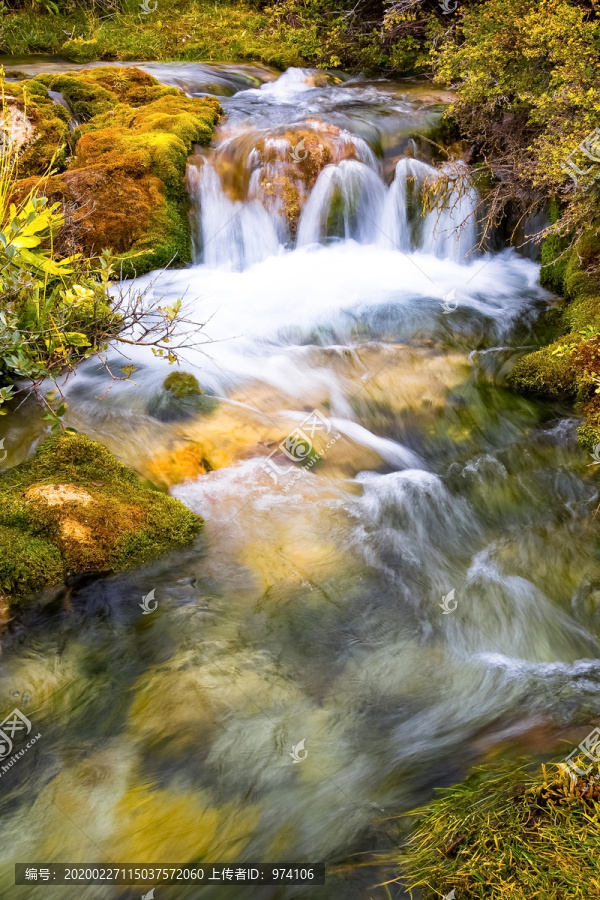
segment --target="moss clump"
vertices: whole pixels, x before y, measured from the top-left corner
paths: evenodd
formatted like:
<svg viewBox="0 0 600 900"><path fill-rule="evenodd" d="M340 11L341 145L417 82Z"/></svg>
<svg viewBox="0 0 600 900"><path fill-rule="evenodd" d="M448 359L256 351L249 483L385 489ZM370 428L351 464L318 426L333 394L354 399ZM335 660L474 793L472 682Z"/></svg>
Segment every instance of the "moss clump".
<svg viewBox="0 0 600 900"><path fill-rule="evenodd" d="M85 121L105 112L111 109L118 101L114 94L97 84L91 83L86 79L69 75L60 75L56 76L41 76L39 80L44 82L51 90L62 93L77 118Z"/></svg>
<svg viewBox="0 0 600 900"><path fill-rule="evenodd" d="M534 771L506 765L500 769L479 768L463 783L443 790L438 798L414 814L420 817L416 829L403 849L401 863L404 874L400 880L407 883L410 894L424 900L437 900L454 889L456 900L500 898L504 900L523 900L536 897L545 900L582 900L600 895L600 784L593 782L572 783L568 775L561 771L551 774L543 767Z"/></svg>
<svg viewBox="0 0 600 900"><path fill-rule="evenodd" d="M179 196L183 188L182 172L184 172L188 154L184 142L174 134L164 134L153 132L141 135L115 128L108 128L97 132L84 134L77 144L77 154L74 164L75 168L85 168L93 164L128 165L134 164L139 165L160 179L171 196Z"/></svg>
<svg viewBox="0 0 600 900"><path fill-rule="evenodd" d="M196 377L191 373L175 371L169 374L163 382L163 392L148 402L147 413L161 421L180 421L198 414L206 414L214 411L218 405L218 400L212 396L208 396L200 386ZM200 461L204 471L209 467L203 457Z"/></svg>
<svg viewBox="0 0 600 900"><path fill-rule="evenodd" d="M51 165L62 166L66 160L70 116L67 110L61 105L53 101L49 96L47 87L33 78L20 82L12 82L5 85L4 98L8 110L9 130L11 119L16 127L15 139L19 150L19 172L23 175L43 175Z"/></svg>
<svg viewBox="0 0 600 900"><path fill-rule="evenodd" d="M200 387L198 380L193 374L185 372L171 372L165 379L163 383L164 388L178 398L182 398L205 393Z"/></svg>
<svg viewBox="0 0 600 900"><path fill-rule="evenodd" d="M85 121L107 112L118 104L126 104L131 107L139 107L168 95L175 95L179 93L177 88L162 85L150 75L135 67L112 67L106 66L71 74L44 74L36 77L31 84L40 83L52 90L61 92L72 108L75 115Z"/></svg>
<svg viewBox="0 0 600 900"><path fill-rule="evenodd" d="M568 350L560 350L567 345L560 341L522 357L515 365L509 377L509 382L514 389L546 397L566 398L573 397L577 390L577 384L576 373L570 362Z"/></svg>
<svg viewBox="0 0 600 900"><path fill-rule="evenodd" d="M34 458L11 470L0 478L0 545L5 551L0 556L0 590L14 602L19 602L43 587L57 583L68 574L90 570L117 571L137 566L193 539L201 530L202 520L178 501L142 486L134 472L118 462L104 446L82 435L53 437L42 444Z"/></svg>

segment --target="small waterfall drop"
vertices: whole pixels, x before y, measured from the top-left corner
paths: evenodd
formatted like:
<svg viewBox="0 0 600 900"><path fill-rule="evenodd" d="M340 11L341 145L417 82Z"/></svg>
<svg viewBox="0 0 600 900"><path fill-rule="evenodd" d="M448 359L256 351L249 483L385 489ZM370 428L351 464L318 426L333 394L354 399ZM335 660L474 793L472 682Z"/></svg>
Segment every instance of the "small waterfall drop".
<svg viewBox="0 0 600 900"><path fill-rule="evenodd" d="M468 168L461 163L441 170L449 173L449 182L442 208L432 210L426 215L423 229L422 250L440 258L461 262L473 251L477 243L477 224L476 211L479 199L478 193L468 176Z"/></svg>
<svg viewBox="0 0 600 900"><path fill-rule="evenodd" d="M202 212L195 220L193 231L195 261L204 263L211 268L223 267L235 271L240 271L278 252L279 239L268 212L257 198L248 202L231 200L226 195L217 173L209 162L205 161L200 166L192 165L188 166L188 183L192 204Z"/></svg>
<svg viewBox="0 0 600 900"><path fill-rule="evenodd" d="M421 211L420 197L423 184L427 177L435 177L437 170L420 160L407 157L400 159L396 166L394 178L386 194L382 215L379 238L378 242L386 248L410 251L414 246L412 235L414 223Z"/></svg>
<svg viewBox="0 0 600 900"><path fill-rule="evenodd" d="M327 166L320 174L302 215L298 231L298 246L321 242L325 237L334 236L355 240L359 243L370 243L375 239L385 198L385 185L379 176L365 164L355 160L344 160L337 166Z"/></svg>

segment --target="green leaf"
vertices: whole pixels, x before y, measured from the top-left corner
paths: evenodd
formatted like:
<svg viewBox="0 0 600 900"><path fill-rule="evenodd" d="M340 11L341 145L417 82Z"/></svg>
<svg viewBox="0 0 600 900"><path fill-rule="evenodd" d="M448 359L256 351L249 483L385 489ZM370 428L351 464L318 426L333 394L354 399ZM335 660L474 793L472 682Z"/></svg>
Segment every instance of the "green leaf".
<svg viewBox="0 0 600 900"><path fill-rule="evenodd" d="M70 345L76 347L85 347L90 346L90 342L85 334L78 332L64 332L64 338L65 342Z"/></svg>

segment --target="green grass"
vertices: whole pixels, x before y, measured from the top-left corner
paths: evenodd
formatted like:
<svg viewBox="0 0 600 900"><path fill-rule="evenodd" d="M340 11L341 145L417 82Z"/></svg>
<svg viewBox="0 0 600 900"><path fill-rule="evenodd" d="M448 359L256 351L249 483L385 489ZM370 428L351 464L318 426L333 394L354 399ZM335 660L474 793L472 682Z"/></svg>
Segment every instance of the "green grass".
<svg viewBox="0 0 600 900"><path fill-rule="evenodd" d="M45 52L54 53L78 62L97 60L177 60L230 61L253 60L280 68L304 63L294 32L278 33L270 26L268 17L246 3L209 2L194 0L190 3L169 3L159 0L157 11L144 15L136 5L134 13L118 13L102 17L92 10L57 15L26 10L7 13L0 17L0 52L11 55Z"/></svg>
<svg viewBox="0 0 600 900"><path fill-rule="evenodd" d="M430 804L414 813L419 818L416 827L402 849L399 860L402 871L401 882L416 900L439 900L455 889L455 900L587 900L600 897L600 784L581 780L574 785L567 774L554 766L537 768L533 771L506 763L501 768L479 767L462 783L443 790Z"/></svg>

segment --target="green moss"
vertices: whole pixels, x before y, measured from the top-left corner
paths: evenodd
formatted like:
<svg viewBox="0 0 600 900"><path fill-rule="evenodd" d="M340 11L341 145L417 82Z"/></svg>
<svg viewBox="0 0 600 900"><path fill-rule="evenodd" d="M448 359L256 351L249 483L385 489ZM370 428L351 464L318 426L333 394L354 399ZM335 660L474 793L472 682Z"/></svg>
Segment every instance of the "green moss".
<svg viewBox="0 0 600 900"><path fill-rule="evenodd" d="M566 397L575 396L577 389L577 383L575 369L570 365L568 352L558 355L553 355L554 351L566 344L562 340L522 357L515 365L509 377L509 383L515 390L547 397Z"/></svg>
<svg viewBox="0 0 600 900"><path fill-rule="evenodd" d="M160 84L153 76L134 66L128 67L122 67L105 66L91 69L78 73L78 78L92 85L99 85L116 97L119 102L135 107L140 107L166 96L178 96L182 93L175 87Z"/></svg>
<svg viewBox="0 0 600 900"><path fill-rule="evenodd" d="M540 282L544 287L557 293L562 293L564 290L564 279L565 271L568 260L567 256L563 255L568 245L568 239L562 238L556 235L552 235L542 240L541 251L541 257Z"/></svg>
<svg viewBox="0 0 600 900"><path fill-rule="evenodd" d="M29 85L41 84L53 90L61 92L72 106L77 116L86 120L109 110L119 103L125 104L131 107L140 107L167 96L175 96L180 93L177 88L160 84L154 77L135 67L115 67L105 66L82 71L74 74L39 74Z"/></svg>
<svg viewBox="0 0 600 900"><path fill-rule="evenodd" d="M163 268L173 265L184 265L192 261L190 228L187 216L178 202L167 199L164 205L157 206L152 212L143 237L132 246L130 252L131 256L124 261L122 269L124 277L135 277L156 269Z"/></svg>
<svg viewBox="0 0 600 900"><path fill-rule="evenodd" d="M74 62L85 63L99 59L103 56L101 43L97 41L78 37L67 41L61 47L61 52L65 58Z"/></svg>
<svg viewBox="0 0 600 900"><path fill-rule="evenodd" d="M596 295L588 296L582 295L580 299L569 304L565 308L563 312L563 319L568 324L572 331L577 332L584 329L588 326L595 328L600 329L600 292Z"/></svg>
<svg viewBox="0 0 600 900"><path fill-rule="evenodd" d="M77 152L73 168L81 168L96 164L139 164L161 180L170 196L181 196L185 169L188 154L184 143L174 134L152 132L142 135L129 130L121 131L116 128L108 128L103 130L83 135L77 145Z"/></svg>
<svg viewBox="0 0 600 900"><path fill-rule="evenodd" d="M53 437L42 444L33 458L0 477L0 546L7 551L0 555L0 590L14 602L19 602L45 586L57 583L69 573L91 570L117 571L137 566L193 539L201 529L202 521L178 501L143 486L133 471L119 463L104 446L81 435Z"/></svg>
<svg viewBox="0 0 600 900"><path fill-rule="evenodd" d="M64 564L59 548L43 538L19 529L0 525L0 592L5 595L16 597L24 596L41 590L49 584L59 582L64 573Z"/></svg>
<svg viewBox="0 0 600 900"><path fill-rule="evenodd" d="M515 366L508 380L514 389L551 398L576 398L580 401L586 400L594 389L594 376L600 376L595 332L600 331L600 276L589 273L588 269L592 267L600 254L600 240L595 229L591 228L589 233L579 240L576 246L565 250L570 239L552 235L543 242L541 280L544 285L563 294L566 301L561 311L561 319L568 332L548 346L522 357ZM595 445L600 441L600 418L589 404L583 411L586 418L585 426L580 431L580 439ZM558 209L552 208L551 217L556 217ZM567 348L566 352L552 353L559 348Z"/></svg>
<svg viewBox="0 0 600 900"><path fill-rule="evenodd" d="M98 84L90 83L87 79L70 75L59 75L55 76L45 76L45 83L53 90L62 93L77 118L86 121L113 108L119 100L115 95Z"/></svg>
<svg viewBox="0 0 600 900"><path fill-rule="evenodd" d="M171 372L165 379L162 386L178 398L182 398L194 395L203 394L204 392L200 387L198 380L193 374L185 372Z"/></svg>
<svg viewBox="0 0 600 900"><path fill-rule="evenodd" d="M184 420L199 415L211 414L219 405L217 398L206 394L200 386L196 377L191 373L175 371L169 374L163 383L163 392L150 399L147 408L147 413L161 421L171 422ZM205 469L209 467L206 460L202 458L201 462Z"/></svg>
<svg viewBox="0 0 600 900"><path fill-rule="evenodd" d="M424 900L437 900L454 889L456 900L500 898L504 900L563 900L596 896L599 876L598 857L600 849L600 784L582 781L572 784L568 775L555 767L536 767L533 771L507 763L498 768L481 767L462 783L445 789L427 806L412 813L420 819L398 858L403 874L399 880L407 884L411 896Z"/></svg>

